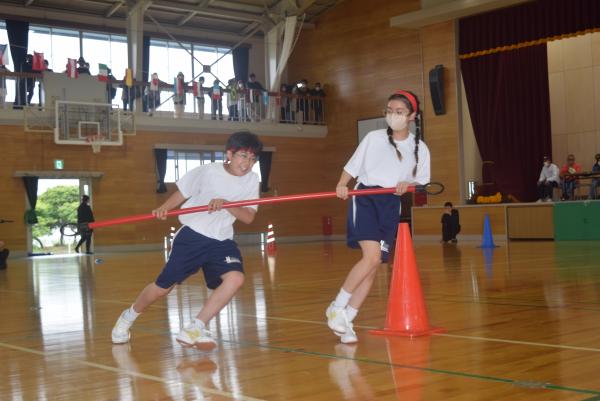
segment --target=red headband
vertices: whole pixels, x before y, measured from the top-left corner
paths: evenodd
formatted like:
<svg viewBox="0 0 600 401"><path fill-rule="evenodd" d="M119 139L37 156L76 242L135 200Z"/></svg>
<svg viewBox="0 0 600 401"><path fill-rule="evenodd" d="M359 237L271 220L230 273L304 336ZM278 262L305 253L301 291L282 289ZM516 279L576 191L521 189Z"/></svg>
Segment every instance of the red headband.
<svg viewBox="0 0 600 401"><path fill-rule="evenodd" d="M416 99L414 95L409 92L402 90L396 90L393 95L401 95L407 98L411 105L412 105L413 111L414 112L418 112L418 104Z"/></svg>

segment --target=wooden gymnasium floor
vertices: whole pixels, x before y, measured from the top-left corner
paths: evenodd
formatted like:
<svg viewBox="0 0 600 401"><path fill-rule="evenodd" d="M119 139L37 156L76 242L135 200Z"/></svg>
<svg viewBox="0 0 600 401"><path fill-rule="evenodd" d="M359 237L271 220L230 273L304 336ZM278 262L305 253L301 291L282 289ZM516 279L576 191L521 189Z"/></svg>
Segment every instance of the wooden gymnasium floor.
<svg viewBox="0 0 600 401"><path fill-rule="evenodd" d="M129 305L139 290L162 268L162 252L97 254L93 257L56 257L10 260L9 270L0 272L0 397L1 401L48 400L412 400L600 400L600 248L597 243L513 242L486 254L473 243L461 243L454 247L431 242L414 244L431 322L448 329L448 333L419 339L389 338L369 335L366 329L383 325L390 272L382 266L371 294L356 321L360 343L356 346L340 345L323 321L324 310L359 253L346 249L342 242L319 243L280 244L275 264L270 265L257 247L244 247L248 279L242 291L210 326L219 339L219 348L207 353L180 347L173 336L196 313L207 292L199 275L180 286L163 302L156 304L134 325L131 345L113 346L110 341L111 328L122 309ZM103 258L102 264L95 264L94 258Z"/></svg>

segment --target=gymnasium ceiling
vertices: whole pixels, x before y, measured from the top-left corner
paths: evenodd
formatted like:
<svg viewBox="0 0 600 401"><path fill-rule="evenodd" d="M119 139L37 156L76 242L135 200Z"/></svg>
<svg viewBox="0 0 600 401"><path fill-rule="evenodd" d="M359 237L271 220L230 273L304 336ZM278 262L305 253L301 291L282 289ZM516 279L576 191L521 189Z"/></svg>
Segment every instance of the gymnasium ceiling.
<svg viewBox="0 0 600 401"><path fill-rule="evenodd" d="M128 9L141 2L146 8L146 24L153 24L149 15L163 26L176 31L209 32L233 39L241 39L254 31L254 36L262 37L264 31L288 16L297 15L305 15L304 22L310 25L317 17L344 0L1 0L0 5L0 14L21 18L29 16L39 21L60 22L61 16L64 21L89 25L111 26L118 27L125 26Z"/></svg>
<svg viewBox="0 0 600 401"><path fill-rule="evenodd" d="M264 33L287 16L304 16L304 28L309 27L316 22L317 18L330 9L339 5L345 0L0 0L0 16L7 18L24 19L37 23L58 26L77 26L124 32L128 10L137 6L145 7L145 31L157 33L166 30L179 37L195 37L202 36L204 40L226 43L235 43L245 38L259 40L263 37ZM409 13L391 17L390 23L392 27L414 29L434 23L517 4L530 0L420 0L421 8Z"/></svg>

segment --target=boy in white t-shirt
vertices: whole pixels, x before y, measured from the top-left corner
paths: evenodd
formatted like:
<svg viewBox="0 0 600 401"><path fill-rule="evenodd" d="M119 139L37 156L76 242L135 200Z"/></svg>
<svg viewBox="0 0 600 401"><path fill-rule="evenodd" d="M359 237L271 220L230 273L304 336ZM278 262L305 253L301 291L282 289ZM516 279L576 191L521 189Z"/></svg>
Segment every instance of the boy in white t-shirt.
<svg viewBox="0 0 600 401"><path fill-rule="evenodd" d="M217 345L207 328L208 322L226 306L244 282L244 278L241 253L233 239L233 223L237 219L249 225L254 219L258 206L221 209L224 202L259 198L259 180L252 167L262 149L262 143L256 135L248 132L239 132L231 135L226 146L227 160L222 164L217 163L200 166L188 172L177 183L178 190L163 204L151 212L159 219L165 219L167 212L185 202L181 207L186 208L208 204L210 211L183 215L178 218L183 225L176 234L168 261L156 281L147 285L138 296L134 304L121 314L112 331L112 342L116 344L128 343L130 336L129 329L138 316L157 300L165 296L179 283L202 268L207 287L213 291L192 323L181 330L175 339L182 345L207 350L213 349Z"/></svg>

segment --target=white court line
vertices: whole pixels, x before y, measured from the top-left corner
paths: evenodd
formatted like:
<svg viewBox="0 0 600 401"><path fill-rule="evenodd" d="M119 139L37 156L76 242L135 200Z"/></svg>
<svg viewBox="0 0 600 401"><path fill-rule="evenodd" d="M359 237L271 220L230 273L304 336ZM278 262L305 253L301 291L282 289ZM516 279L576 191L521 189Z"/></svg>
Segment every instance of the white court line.
<svg viewBox="0 0 600 401"><path fill-rule="evenodd" d="M520 345L538 346L541 347L562 349L580 351L600 352L599 348L580 347L576 346L563 345L532 342L513 340L494 338L443 333L433 333L434 336L447 337L481 341L496 342ZM303 323L326 325L326 322L320 322L307 320L273 317L261 317L247 314L237 313L242 316L243 316L269 320L276 320ZM373 329L377 329L380 327L354 325L355 328L370 330Z"/></svg>
<svg viewBox="0 0 600 401"><path fill-rule="evenodd" d="M221 396L238 400L249 401L267 401L238 394L205 387L192 383L174 380L170 380L160 377L129 370L117 368L110 366L95 363L68 357L69 361L94 368L117 373L123 373L132 376L169 385L183 385L195 388L205 393ZM62 354L50 353L0 342L0 347L2 347L14 350L47 357L57 355L64 357L66 355Z"/></svg>
<svg viewBox="0 0 600 401"><path fill-rule="evenodd" d="M537 346L539 347L561 349L579 351L600 352L600 348L594 348L565 345L543 343L494 338L443 333L435 333L431 335L438 336L456 338L478 341L482 341L503 343L519 345ZM323 321L316 321L299 319L275 317L267 317L252 315L250 314L238 313L238 315L257 319L281 321L322 325L325 326L327 323ZM115 300L105 300L95 299L95 302L113 303L130 305L130 302L127 302ZM353 327L368 330L377 329L380 327L355 325ZM152 305L153 308L168 309L168 308L161 305Z"/></svg>
<svg viewBox="0 0 600 401"><path fill-rule="evenodd" d="M433 333L434 336L457 338L478 341L494 342L519 345L537 346L539 347L561 349L579 351L600 352L600 348L594 348L565 345L523 341L495 338L463 335L444 333ZM258 316L250 314L238 313L241 316L257 319L303 323L314 324L326 326L328 324L324 321L316 321L299 319L276 317L270 317ZM365 329L366 330L377 329L380 327L368 326L354 325L355 328ZM111 300L103 300L100 302L115 303L124 303L126 302ZM167 309L168 308L161 305L154 305L151 307L155 307Z"/></svg>

